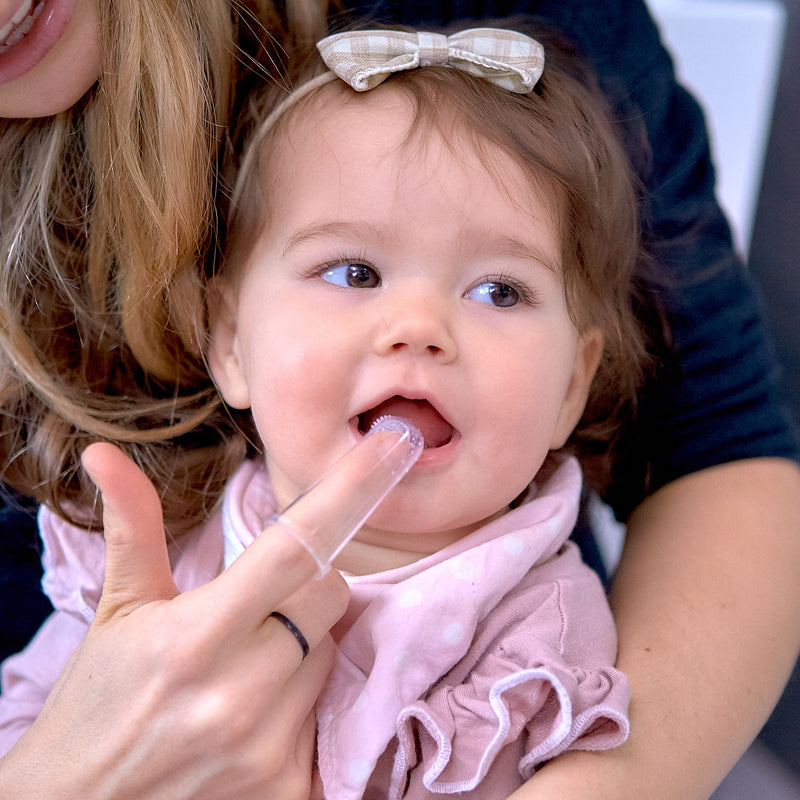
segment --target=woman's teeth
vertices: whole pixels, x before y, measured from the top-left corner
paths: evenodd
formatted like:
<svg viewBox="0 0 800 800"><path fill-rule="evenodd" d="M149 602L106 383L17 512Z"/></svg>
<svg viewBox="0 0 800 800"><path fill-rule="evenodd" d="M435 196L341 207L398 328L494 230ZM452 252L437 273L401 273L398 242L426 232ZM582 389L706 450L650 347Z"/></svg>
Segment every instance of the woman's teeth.
<svg viewBox="0 0 800 800"><path fill-rule="evenodd" d="M13 15L0 30L0 54L17 43L28 33L41 12L43 3L37 3L34 8L33 0L25 0Z"/></svg>

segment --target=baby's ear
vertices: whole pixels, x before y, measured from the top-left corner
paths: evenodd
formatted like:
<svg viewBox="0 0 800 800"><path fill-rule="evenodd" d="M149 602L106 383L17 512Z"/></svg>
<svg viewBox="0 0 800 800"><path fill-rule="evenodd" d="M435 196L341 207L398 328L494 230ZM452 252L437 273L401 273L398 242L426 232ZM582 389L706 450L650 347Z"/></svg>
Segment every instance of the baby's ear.
<svg viewBox="0 0 800 800"><path fill-rule="evenodd" d="M237 308L238 304L235 290L229 283L220 278L215 278L210 286L208 303L210 338L207 356L211 375L227 405L237 409L245 409L250 407L251 403L248 384L240 353L237 322Z"/></svg>
<svg viewBox="0 0 800 800"><path fill-rule="evenodd" d="M551 444L551 450L562 448L580 420L586 405L591 385L603 352L603 334L599 327L591 326L581 333L576 350L570 382L564 397Z"/></svg>

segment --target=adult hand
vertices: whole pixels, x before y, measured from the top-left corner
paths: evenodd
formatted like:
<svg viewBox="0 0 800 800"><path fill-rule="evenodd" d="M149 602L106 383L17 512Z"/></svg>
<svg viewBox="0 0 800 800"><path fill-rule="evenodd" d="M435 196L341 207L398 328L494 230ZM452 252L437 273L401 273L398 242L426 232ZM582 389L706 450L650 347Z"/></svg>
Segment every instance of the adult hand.
<svg viewBox="0 0 800 800"><path fill-rule="evenodd" d="M345 610L348 600L347 586L335 570L317 581L318 562L284 525L269 525L234 564L208 584L180 595L170 572L159 500L154 487L133 462L111 444L95 444L86 450L83 461L103 497L106 547L106 574L102 597L88 634L66 667L36 721L3 760L0 772L0 797L102 799L135 797L139 800L308 798L315 737L313 706L332 662L333 645L327 632ZM346 517L367 471L374 478L376 462L391 473L393 466L376 436L376 444L337 466L332 476L301 497L291 508L292 525L312 533L330 554L345 530L322 531L315 522ZM269 613L278 609L298 626L311 648L305 660L295 635Z"/></svg>

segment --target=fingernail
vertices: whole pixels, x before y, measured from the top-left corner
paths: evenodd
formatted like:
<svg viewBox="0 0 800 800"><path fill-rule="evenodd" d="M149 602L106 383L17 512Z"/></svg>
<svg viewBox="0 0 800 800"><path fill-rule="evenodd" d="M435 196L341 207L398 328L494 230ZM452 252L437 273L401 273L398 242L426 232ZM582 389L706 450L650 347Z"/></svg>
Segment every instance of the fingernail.
<svg viewBox="0 0 800 800"><path fill-rule="evenodd" d="M424 448L424 440L419 430L407 419L394 416L385 416L377 419L366 435L316 483L288 506L283 512L270 518L269 523L278 525L296 539L314 557L319 569L319 578L327 573L332 562L383 500L411 469ZM293 511L298 503L311 492L323 494L330 491L332 498L324 519L315 520L313 525L301 523Z"/></svg>

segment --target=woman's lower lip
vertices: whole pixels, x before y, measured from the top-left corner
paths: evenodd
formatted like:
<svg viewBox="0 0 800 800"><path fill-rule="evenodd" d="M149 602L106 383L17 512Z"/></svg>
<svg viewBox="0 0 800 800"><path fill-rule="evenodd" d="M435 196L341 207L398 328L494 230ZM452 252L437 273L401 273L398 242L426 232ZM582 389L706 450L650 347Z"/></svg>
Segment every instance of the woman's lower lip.
<svg viewBox="0 0 800 800"><path fill-rule="evenodd" d="M38 15L30 29L20 40L0 53L0 87L21 77L36 66L52 49L62 37L72 18L76 0L43 0L38 11L36 2L33 7Z"/></svg>

